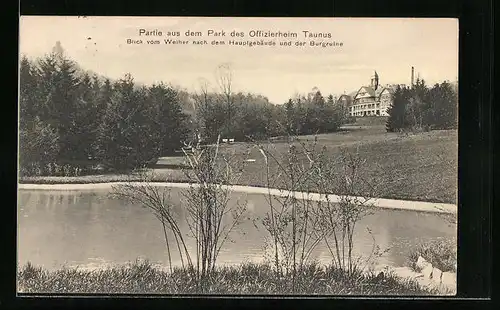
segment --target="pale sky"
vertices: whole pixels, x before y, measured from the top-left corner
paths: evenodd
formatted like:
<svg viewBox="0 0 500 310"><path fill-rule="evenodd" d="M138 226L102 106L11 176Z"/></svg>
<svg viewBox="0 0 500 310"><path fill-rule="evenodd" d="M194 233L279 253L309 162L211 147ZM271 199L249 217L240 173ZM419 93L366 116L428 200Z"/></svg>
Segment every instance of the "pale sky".
<svg viewBox="0 0 500 310"><path fill-rule="evenodd" d="M332 93L336 95L357 90L360 86L369 84L371 76L376 69L381 84L393 83L410 84L411 66L430 84L447 80L455 80L458 76L458 19L372 18L263 18L141 17L88 17L22 16L20 23L20 52L31 58L38 57L50 52L57 41L61 42L67 56L76 61L81 67L114 79L122 77L126 73L131 73L137 82L149 84L162 81L183 87L190 91L199 89L201 79L206 79L215 87L215 74L218 64L230 63L233 73L233 87L235 91L258 93L267 97L274 103L282 103L297 93L307 93L314 87L318 87L324 95ZM266 46L245 47L237 46L211 46L211 41L222 37L206 36L209 29L226 31L225 40L254 41L259 39L247 37L251 30L295 32L299 35L291 41L306 41L306 47ZM184 34L187 30L201 31L209 44L203 46L191 44L183 45L148 45L146 40L156 39L163 42L168 31L180 31L182 40L187 40ZM305 39L302 30L321 33L331 33L332 39ZM343 47L309 47L310 40L343 43ZM163 31L163 37L139 36L140 28ZM229 37L232 30L245 32L245 38ZM141 45L126 44L127 38L144 41ZM289 40L275 38L276 42ZM266 41L274 39L261 38Z"/></svg>

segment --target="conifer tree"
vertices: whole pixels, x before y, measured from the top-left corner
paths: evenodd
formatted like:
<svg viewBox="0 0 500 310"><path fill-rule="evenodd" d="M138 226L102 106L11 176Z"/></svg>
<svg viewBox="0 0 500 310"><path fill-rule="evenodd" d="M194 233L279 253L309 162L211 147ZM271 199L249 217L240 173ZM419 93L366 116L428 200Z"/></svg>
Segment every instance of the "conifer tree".
<svg viewBox="0 0 500 310"><path fill-rule="evenodd" d="M61 161L75 160L81 157L79 146L80 142L75 132L78 126L76 122L77 118L79 86L80 82L79 78L76 73L75 63L69 59L65 57L60 46L53 53L41 59L39 63L40 81L40 110L41 121L47 123L59 133L59 149L58 160Z"/></svg>
<svg viewBox="0 0 500 310"><path fill-rule="evenodd" d="M99 127L97 138L99 147L98 152L99 159L103 161L108 165L118 170L131 168L135 165L133 160L134 154L133 141L131 133L132 129L131 119L136 110L134 106L135 102L134 81L128 73L125 77L116 82L113 87L113 92L110 98L110 102L106 107L101 124Z"/></svg>
<svg viewBox="0 0 500 310"><path fill-rule="evenodd" d="M292 99L290 99L286 102L285 106L286 124L287 132L290 134L294 134L296 131L295 123L294 118L295 111L294 110L294 105Z"/></svg>
<svg viewBox="0 0 500 310"><path fill-rule="evenodd" d="M46 173L46 165L54 163L58 154L59 148L58 140L59 136L56 130L49 125L41 121L39 117L35 116L33 120L19 131L19 168L21 175L38 175Z"/></svg>
<svg viewBox="0 0 500 310"><path fill-rule="evenodd" d="M157 85L154 85L148 89L148 99L153 109L154 113L151 119L154 131L157 136L155 140L160 155L167 155L172 154L182 146L184 141L188 140L189 134L189 129L187 125L188 116L184 113L183 113L176 90L161 83Z"/></svg>
<svg viewBox="0 0 500 310"><path fill-rule="evenodd" d="M37 95L38 83L37 78L36 69L26 56L22 56L20 64L20 83L19 106L20 127L24 128L33 120L37 113Z"/></svg>
<svg viewBox="0 0 500 310"><path fill-rule="evenodd" d="M445 81L445 82L436 85L431 89L431 93L432 99L434 103L434 124L437 129L446 129L457 128L458 122L458 95L451 84Z"/></svg>
<svg viewBox="0 0 500 310"><path fill-rule="evenodd" d="M407 104L406 111L406 122L407 126L415 128L420 128L424 125L427 125L429 112L431 110L431 106L429 100L429 90L423 79L418 78L413 88L410 90L411 94Z"/></svg>
<svg viewBox="0 0 500 310"><path fill-rule="evenodd" d="M386 125L386 130L389 132L394 132L407 127L406 111L410 96L410 90L406 87L402 87L398 86L395 91L393 95L392 105L389 107L388 112L389 116Z"/></svg>
<svg viewBox="0 0 500 310"><path fill-rule="evenodd" d="M75 145L75 159L82 161L92 158L93 151L92 150L92 145L96 137L96 99L91 79L88 74L84 74L79 83L77 92L75 117L74 122L74 128L72 132L73 137L79 141L79 143Z"/></svg>
<svg viewBox="0 0 500 310"><path fill-rule="evenodd" d="M45 165L48 163L54 162L58 151L58 141L59 137L56 129L42 121L38 115L39 99L38 94L39 80L35 65L24 56L22 56L20 66L20 83L19 106L19 163L21 175L43 174Z"/></svg>

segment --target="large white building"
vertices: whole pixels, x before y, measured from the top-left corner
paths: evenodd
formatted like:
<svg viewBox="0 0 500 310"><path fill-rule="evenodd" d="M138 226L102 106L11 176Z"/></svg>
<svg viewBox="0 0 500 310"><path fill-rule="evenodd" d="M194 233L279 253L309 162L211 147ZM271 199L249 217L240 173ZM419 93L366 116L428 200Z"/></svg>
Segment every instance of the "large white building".
<svg viewBox="0 0 500 310"><path fill-rule="evenodd" d="M387 111L392 104L392 95L395 89L399 85L379 85L379 78L377 72L371 77L371 82L369 86L362 86L356 91L339 96L339 102L348 107L349 116L388 116Z"/></svg>

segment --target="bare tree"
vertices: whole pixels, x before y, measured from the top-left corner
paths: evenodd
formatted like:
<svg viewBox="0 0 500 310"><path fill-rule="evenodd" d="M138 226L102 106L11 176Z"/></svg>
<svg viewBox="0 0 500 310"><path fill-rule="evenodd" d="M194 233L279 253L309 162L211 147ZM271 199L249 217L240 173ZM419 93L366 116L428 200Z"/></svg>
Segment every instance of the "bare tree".
<svg viewBox="0 0 500 310"><path fill-rule="evenodd" d="M199 82L200 88L193 96L194 101L193 103L193 107L195 111L195 122L196 128L194 132L196 136L194 141L198 141L207 137L207 132L206 134L207 127L207 123L206 116L209 112L212 104L213 104L212 99L213 96L210 95L209 88L209 84L208 80L202 78Z"/></svg>
<svg viewBox="0 0 500 310"><path fill-rule="evenodd" d="M219 89L220 93L220 97L226 108L226 116L225 129L224 134L228 135L231 131L233 116L234 105L233 86L233 74L231 66L229 63L225 63L218 66L216 70L216 79Z"/></svg>

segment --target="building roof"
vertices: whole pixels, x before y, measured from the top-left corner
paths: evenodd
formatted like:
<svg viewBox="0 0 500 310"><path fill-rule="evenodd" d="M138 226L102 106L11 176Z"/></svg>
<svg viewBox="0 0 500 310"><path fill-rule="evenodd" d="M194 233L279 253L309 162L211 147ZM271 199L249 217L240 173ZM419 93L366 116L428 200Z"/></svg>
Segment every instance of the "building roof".
<svg viewBox="0 0 500 310"><path fill-rule="evenodd" d="M371 97L375 97L376 95L375 91L372 87L368 86L363 86L358 90L358 94L361 89L365 89L366 91L370 96Z"/></svg>
<svg viewBox="0 0 500 310"><path fill-rule="evenodd" d="M354 91L350 93L347 95L353 98L357 93L357 91Z"/></svg>
<svg viewBox="0 0 500 310"><path fill-rule="evenodd" d="M342 101L344 97L345 98L347 102L348 105L352 103L353 99L353 97L348 94L342 94L342 95L338 97L337 102L341 101L341 99Z"/></svg>
<svg viewBox="0 0 500 310"><path fill-rule="evenodd" d="M385 90L385 87L378 87L375 91L375 96L378 97L382 94L381 93Z"/></svg>
<svg viewBox="0 0 500 310"><path fill-rule="evenodd" d="M341 99L346 97L348 106L351 105L354 99L354 97L357 93L357 91L353 91L355 92L351 92L348 94L343 94L339 96L337 101L343 100Z"/></svg>
<svg viewBox="0 0 500 310"><path fill-rule="evenodd" d="M385 86L380 86L375 90L372 88L374 87L364 86L359 89L363 88L369 93L371 97L379 97L383 91L387 89L390 93L393 93L395 88L393 85L383 85ZM357 91L356 94L357 96Z"/></svg>
<svg viewBox="0 0 500 310"><path fill-rule="evenodd" d="M365 89L366 92L372 97L379 97L382 93L384 90L388 90L391 94L394 92L395 85L381 85L375 90L374 91L373 87L368 86L364 86L360 87L357 91L349 92L351 93L340 95L339 100L344 97L348 98L348 104L352 104L354 100L354 99L361 89Z"/></svg>

